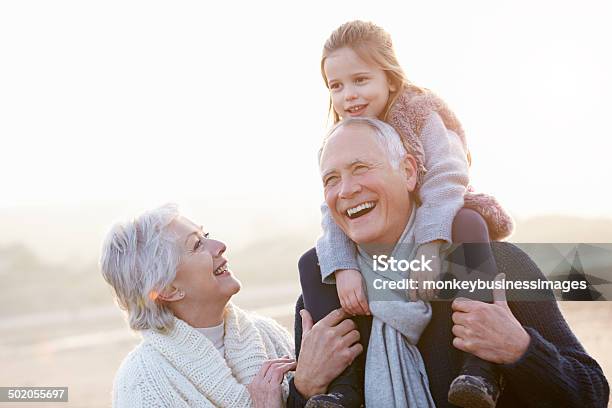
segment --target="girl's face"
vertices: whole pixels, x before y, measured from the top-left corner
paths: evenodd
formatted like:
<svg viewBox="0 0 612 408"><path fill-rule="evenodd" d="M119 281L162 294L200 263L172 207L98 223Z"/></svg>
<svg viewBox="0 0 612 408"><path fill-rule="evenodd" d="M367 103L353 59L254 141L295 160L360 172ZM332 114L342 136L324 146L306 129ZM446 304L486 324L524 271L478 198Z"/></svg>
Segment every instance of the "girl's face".
<svg viewBox="0 0 612 408"><path fill-rule="evenodd" d="M379 118L383 115L390 93L396 90L389 82L385 72L377 66L362 59L351 48L343 47L331 53L325 60L323 68L328 82L333 108L341 118L361 116Z"/></svg>

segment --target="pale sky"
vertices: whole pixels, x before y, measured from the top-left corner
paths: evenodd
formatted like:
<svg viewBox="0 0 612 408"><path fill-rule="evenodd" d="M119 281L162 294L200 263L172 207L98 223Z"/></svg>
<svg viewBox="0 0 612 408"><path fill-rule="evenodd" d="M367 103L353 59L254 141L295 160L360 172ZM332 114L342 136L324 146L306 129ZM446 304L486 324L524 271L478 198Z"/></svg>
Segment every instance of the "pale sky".
<svg viewBox="0 0 612 408"><path fill-rule="evenodd" d="M472 183L477 190L494 194L517 217L551 213L587 216L612 216L610 137L609 125L612 63L609 2L477 1L421 2L371 1L279 2L39 1L0 2L0 173L2 177L0 208L47 205L76 207L105 202L141 203L196 200L255 214L307 208L315 212L322 196L315 154L326 128L327 92L318 70L323 41L341 23L356 18L372 20L391 33L401 64L412 81L435 91L449 103L463 123L473 158Z"/></svg>

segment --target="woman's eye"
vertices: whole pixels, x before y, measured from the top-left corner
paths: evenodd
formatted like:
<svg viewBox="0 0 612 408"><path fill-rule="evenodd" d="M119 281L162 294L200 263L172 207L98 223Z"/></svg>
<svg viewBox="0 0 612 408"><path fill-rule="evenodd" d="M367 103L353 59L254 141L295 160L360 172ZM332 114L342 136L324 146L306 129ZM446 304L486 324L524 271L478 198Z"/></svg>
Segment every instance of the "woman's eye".
<svg viewBox="0 0 612 408"><path fill-rule="evenodd" d="M355 167L354 172L356 174L360 174L364 173L368 169L367 167L363 165L360 165Z"/></svg>
<svg viewBox="0 0 612 408"><path fill-rule="evenodd" d="M195 251L203 247L204 242L203 241L209 237L209 233L202 234L204 235L202 236L197 238L199 239L195 242L193 250Z"/></svg>

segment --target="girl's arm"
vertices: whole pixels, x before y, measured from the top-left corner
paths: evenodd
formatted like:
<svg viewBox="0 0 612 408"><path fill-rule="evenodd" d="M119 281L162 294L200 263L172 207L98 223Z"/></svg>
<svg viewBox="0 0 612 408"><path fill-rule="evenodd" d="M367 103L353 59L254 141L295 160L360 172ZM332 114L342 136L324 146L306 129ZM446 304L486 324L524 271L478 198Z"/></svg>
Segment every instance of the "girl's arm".
<svg viewBox="0 0 612 408"><path fill-rule="evenodd" d="M469 181L467 154L462 142L458 135L446 128L440 116L433 112L423 126L420 137L424 152L425 166L427 171L423 179L419 192L422 204L417 212L415 222L415 236L417 245L439 240L452 243L452 226L454 217L464 203L464 197Z"/></svg>
<svg viewBox="0 0 612 408"><path fill-rule="evenodd" d="M316 243L316 250L320 265L322 280L325 283L335 283L335 278L334 273L339 270L346 269L351 269L358 270L357 256L355 244L351 241L337 225L334 221L326 204L326 203L321 204L322 220L322 227L323 233Z"/></svg>

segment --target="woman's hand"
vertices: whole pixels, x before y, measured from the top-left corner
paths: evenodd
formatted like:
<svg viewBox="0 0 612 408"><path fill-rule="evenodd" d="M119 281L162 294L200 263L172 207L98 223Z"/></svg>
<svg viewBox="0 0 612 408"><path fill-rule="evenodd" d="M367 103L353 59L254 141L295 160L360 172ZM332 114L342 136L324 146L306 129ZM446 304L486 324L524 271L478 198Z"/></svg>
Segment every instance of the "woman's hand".
<svg viewBox="0 0 612 408"><path fill-rule="evenodd" d="M359 271L351 269L344 270L339 270L335 272L336 283L339 299L343 310L353 316L358 315L370 315L370 310L363 286L363 280Z"/></svg>
<svg viewBox="0 0 612 408"><path fill-rule="evenodd" d="M255 408L274 408L283 406L281 384L285 374L289 371L295 370L297 364L294 359L287 357L269 360L264 363L257 374L252 381L247 387L253 401Z"/></svg>

